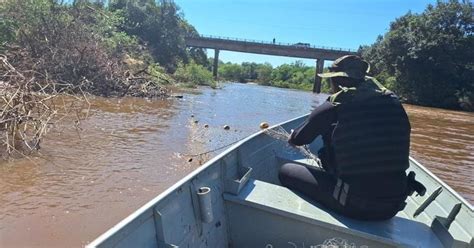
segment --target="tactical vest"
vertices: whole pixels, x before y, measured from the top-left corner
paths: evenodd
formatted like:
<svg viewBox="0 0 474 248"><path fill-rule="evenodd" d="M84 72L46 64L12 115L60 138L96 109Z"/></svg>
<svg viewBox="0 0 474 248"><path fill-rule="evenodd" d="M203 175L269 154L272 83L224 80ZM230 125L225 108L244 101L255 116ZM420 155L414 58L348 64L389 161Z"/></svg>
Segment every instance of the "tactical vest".
<svg viewBox="0 0 474 248"><path fill-rule="evenodd" d="M336 106L337 117L338 121L333 131L331 142L335 165L335 172L337 176L359 175L363 174L405 171L409 166L410 125L406 113L397 97L374 79L369 77L356 88L345 88L330 97L329 101Z"/></svg>

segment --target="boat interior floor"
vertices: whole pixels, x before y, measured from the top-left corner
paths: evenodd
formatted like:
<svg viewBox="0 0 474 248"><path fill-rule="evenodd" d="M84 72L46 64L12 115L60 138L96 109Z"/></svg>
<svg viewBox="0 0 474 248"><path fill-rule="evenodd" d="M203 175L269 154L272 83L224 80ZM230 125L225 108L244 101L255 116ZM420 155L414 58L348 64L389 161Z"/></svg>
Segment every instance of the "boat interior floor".
<svg viewBox="0 0 474 248"><path fill-rule="evenodd" d="M348 240L350 245L374 247L427 247L444 247L430 227L422 223L398 216L386 221L359 221L336 214L299 194L280 185L250 178L237 194L224 193L230 226L230 238L233 247L280 247L280 245L291 244L298 247L327 243L330 236L332 240Z"/></svg>

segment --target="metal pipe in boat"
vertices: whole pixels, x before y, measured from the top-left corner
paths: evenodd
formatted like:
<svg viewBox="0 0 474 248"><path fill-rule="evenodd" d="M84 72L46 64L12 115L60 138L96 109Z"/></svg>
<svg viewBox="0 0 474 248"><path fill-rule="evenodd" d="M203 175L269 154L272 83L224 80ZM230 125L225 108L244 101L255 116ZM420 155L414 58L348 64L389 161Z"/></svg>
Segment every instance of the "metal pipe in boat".
<svg viewBox="0 0 474 248"><path fill-rule="evenodd" d="M211 189L208 187L200 187L197 193L199 201L201 217L202 221L206 223L209 223L213 221L213 215L211 199Z"/></svg>

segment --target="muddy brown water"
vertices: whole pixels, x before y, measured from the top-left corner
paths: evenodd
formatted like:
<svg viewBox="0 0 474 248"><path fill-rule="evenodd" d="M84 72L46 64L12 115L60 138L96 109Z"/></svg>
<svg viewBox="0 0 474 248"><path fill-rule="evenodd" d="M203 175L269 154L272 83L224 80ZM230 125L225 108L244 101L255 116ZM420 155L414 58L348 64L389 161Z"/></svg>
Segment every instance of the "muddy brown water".
<svg viewBox="0 0 474 248"><path fill-rule="evenodd" d="M150 100L132 98L114 99L94 98L89 118L81 123L81 131L65 126L56 127L42 143L41 155L32 159L0 164L0 247L79 247L83 246L196 168L209 157L195 158L189 163L189 156L182 154L195 154L223 146L258 131L260 122L265 121L275 124L309 112L313 106L320 104L326 98L305 92L244 84L225 84L223 88L217 90L202 88L193 93L184 93L184 99ZM474 199L474 114L406 105L412 125L412 155L472 203ZM223 130L223 125L230 125L230 130Z"/></svg>

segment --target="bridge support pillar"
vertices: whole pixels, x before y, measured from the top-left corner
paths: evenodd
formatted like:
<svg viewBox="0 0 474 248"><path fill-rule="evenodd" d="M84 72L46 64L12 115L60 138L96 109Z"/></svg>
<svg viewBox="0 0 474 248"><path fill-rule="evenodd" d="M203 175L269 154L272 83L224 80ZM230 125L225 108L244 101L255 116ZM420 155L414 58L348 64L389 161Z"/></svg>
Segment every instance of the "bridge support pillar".
<svg viewBox="0 0 474 248"><path fill-rule="evenodd" d="M316 71L314 79L313 92L314 93L320 93L321 91L321 84L322 78L317 75L318 74L323 72L324 62L324 60L322 59L317 59L316 64Z"/></svg>
<svg viewBox="0 0 474 248"><path fill-rule="evenodd" d="M217 49L215 49L213 68L213 75L216 80L218 76L218 70L219 54L219 50Z"/></svg>

